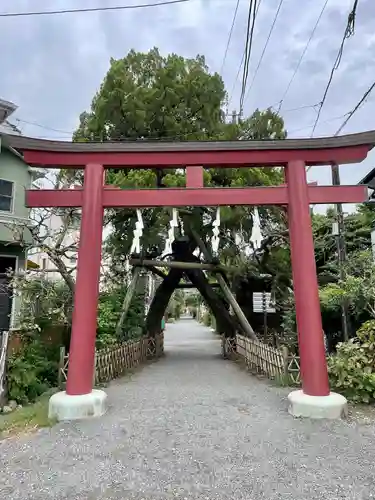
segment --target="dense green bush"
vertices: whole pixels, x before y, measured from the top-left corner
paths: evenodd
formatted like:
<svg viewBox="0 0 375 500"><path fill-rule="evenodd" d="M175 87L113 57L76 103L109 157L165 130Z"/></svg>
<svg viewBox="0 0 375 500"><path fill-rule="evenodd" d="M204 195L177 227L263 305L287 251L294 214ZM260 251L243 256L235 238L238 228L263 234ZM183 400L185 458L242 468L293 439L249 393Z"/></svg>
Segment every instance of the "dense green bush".
<svg viewBox="0 0 375 500"><path fill-rule="evenodd" d="M167 309L167 315L172 318L179 319L181 315L185 305L184 295L182 291L180 290L176 290L173 294L169 302Z"/></svg>
<svg viewBox="0 0 375 500"><path fill-rule="evenodd" d="M7 360L7 378L8 400L15 400L21 404L29 403L34 401L42 394L50 388L57 386L59 358L59 347L47 344L37 339L29 339L24 339L24 344L21 351L9 356Z"/></svg>
<svg viewBox="0 0 375 500"><path fill-rule="evenodd" d="M331 387L338 392L342 394L350 400L360 403L370 403L375 401L375 320L371 320L363 324L357 333L357 337L352 339L349 342L337 344L337 354L328 358L328 365Z"/></svg>
<svg viewBox="0 0 375 500"><path fill-rule="evenodd" d="M121 314L122 305L126 292L126 287L123 286L109 290L100 294L98 308L98 323L96 345L98 349L126 340L138 338L142 335L145 319L144 298L143 293L133 296L126 318L122 326L122 330L118 339L116 336L116 327Z"/></svg>
<svg viewBox="0 0 375 500"><path fill-rule="evenodd" d="M202 321L204 325L210 327L212 323L212 316L210 312L209 311L205 311L203 315Z"/></svg>
<svg viewBox="0 0 375 500"><path fill-rule="evenodd" d="M281 331L278 335L278 344L288 347L289 351L293 353L298 354L298 340L296 320L296 315L294 303L294 297L286 302L284 310L282 316Z"/></svg>
<svg viewBox="0 0 375 500"><path fill-rule="evenodd" d="M44 341L54 332L56 327L63 327L69 332L71 323L72 303L72 292L62 280L57 282L28 274L14 277L13 282L15 289L15 295L21 299L19 317L17 318L21 337L21 349L8 356L6 370L7 398L24 404L35 401L39 396L49 389L57 386L59 357L59 351L60 345L53 345L54 340L50 341ZM69 340L65 339L68 345Z"/></svg>
<svg viewBox="0 0 375 500"><path fill-rule="evenodd" d="M13 278L13 284L15 288L15 293L21 298L21 305L18 318L18 322L21 330L27 333L41 331L49 328L54 325L66 325L70 327L72 315L73 297L72 293L63 280L57 281L49 280L43 277L37 277L29 275Z"/></svg>

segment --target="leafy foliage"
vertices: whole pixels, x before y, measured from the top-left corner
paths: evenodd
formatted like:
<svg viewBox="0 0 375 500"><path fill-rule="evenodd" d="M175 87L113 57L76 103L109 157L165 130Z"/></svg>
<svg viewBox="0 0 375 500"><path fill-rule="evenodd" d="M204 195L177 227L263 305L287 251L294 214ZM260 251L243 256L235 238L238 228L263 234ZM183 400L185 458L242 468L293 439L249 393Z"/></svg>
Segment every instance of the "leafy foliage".
<svg viewBox="0 0 375 500"><path fill-rule="evenodd" d="M173 140L201 139L210 138L219 132L223 117L221 105L225 97L223 80L218 74L210 75L203 56L198 56L194 59L186 59L175 54L163 57L156 48L146 53L137 53L132 49L125 58L117 60L111 59L110 68L98 92L93 99L90 113L81 114L80 126L74 136L75 140L94 140L98 141L149 138L155 139L166 138Z"/></svg>
<svg viewBox="0 0 375 500"><path fill-rule="evenodd" d="M98 324L96 342L96 347L99 349L127 340L138 338L141 336L144 325L144 298L143 294L136 294L134 295L125 320L122 326L120 337L116 337L116 328L121 312L122 305L127 289L125 285L121 287L114 287L107 291L102 293L99 298L98 313Z"/></svg>
<svg viewBox="0 0 375 500"><path fill-rule="evenodd" d="M57 282L48 280L31 274L13 277L13 284L15 288L15 294L21 298L21 305L19 313L19 320L21 335L21 350L14 353L8 357L6 374L8 393L8 398L13 399L22 404L33 402L48 389L57 386L59 355L59 345L46 340L47 334L55 328L65 327L68 331L71 325L72 305L72 293L68 285L62 280Z"/></svg>
<svg viewBox="0 0 375 500"><path fill-rule="evenodd" d="M375 319L375 266L372 256L371 251L367 250L352 254L345 267L345 279L328 285L322 288L320 292L321 300L323 307L327 309L336 309L344 298L347 302L351 310L351 313L354 318L362 316L365 312Z"/></svg>
<svg viewBox="0 0 375 500"><path fill-rule="evenodd" d="M370 403L375 401L375 320L371 320L363 324L357 333L357 337L346 343L338 343L336 355L330 357L328 361L329 375L332 388L341 393L349 399L358 403Z"/></svg>
<svg viewBox="0 0 375 500"><path fill-rule="evenodd" d="M270 110L262 111L258 110L250 117L237 123L226 123L223 111L226 95L222 78L217 73L211 74L202 55L190 60L174 54L163 57L156 48L147 53L138 53L132 50L124 58L117 60L113 59L99 91L93 99L90 112L86 112L81 115L80 125L74 136L76 141L111 140L201 140L282 139L286 137L283 119ZM277 184L283 181L280 169L267 168L229 169L213 169L205 170L205 185L218 187ZM108 171L107 182L124 188L160 187L183 186L185 182L184 173L180 170L143 169L126 171ZM221 252L225 258L237 262L239 254L234 235L240 235L244 244L249 241L252 229L252 209L248 207L229 207L222 210L222 243ZM124 273L124 262L130 248L132 231L135 221L134 210L109 211L108 218L114 229L108 240L107 250L114 264L111 272L116 276ZM143 240L143 250L160 256L164 248L166 233L171 214L167 209L144 210L145 229ZM209 208L203 209L193 209L189 221L205 242L209 243L215 211ZM272 218L277 211L261 210L262 221Z"/></svg>
<svg viewBox="0 0 375 500"><path fill-rule="evenodd" d="M19 322L21 330L30 334L30 333L43 330L54 325L71 325L73 298L72 292L64 281L54 281L41 277L37 277L31 274L26 274L22 276L14 276L13 282L15 293L21 300L21 305L19 313Z"/></svg>
<svg viewBox="0 0 375 500"><path fill-rule="evenodd" d="M317 214L312 217L316 260L319 281L321 285L337 281L339 277L336 243L334 236L332 234L332 223L337 219L334 211L331 208L326 215ZM359 255L364 251L369 249L371 238L371 233L375 217L375 211L374 207L366 205L359 205L356 212L350 214L345 217L345 241L347 252L349 265L353 255Z"/></svg>
<svg viewBox="0 0 375 500"><path fill-rule="evenodd" d="M182 291L183 290L176 290L172 296L167 309L167 314L169 318L179 319L182 313L185 302L184 295Z"/></svg>
<svg viewBox="0 0 375 500"><path fill-rule="evenodd" d="M22 404L33 402L42 394L52 387L57 387L59 355L59 347L48 344L35 337L33 338L24 338L22 350L10 356L7 361L7 376L8 398L13 399Z"/></svg>

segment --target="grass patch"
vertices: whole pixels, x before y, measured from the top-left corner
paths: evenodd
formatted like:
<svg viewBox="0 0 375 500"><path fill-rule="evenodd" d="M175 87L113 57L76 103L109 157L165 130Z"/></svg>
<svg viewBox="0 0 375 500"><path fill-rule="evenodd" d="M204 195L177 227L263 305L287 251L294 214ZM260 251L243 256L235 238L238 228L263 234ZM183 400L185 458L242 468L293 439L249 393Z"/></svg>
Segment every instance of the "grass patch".
<svg viewBox="0 0 375 500"><path fill-rule="evenodd" d="M34 403L26 406L8 414L0 414L0 438L2 439L17 434L30 432L42 427L50 427L56 423L56 420L48 419L48 403L51 395L57 391L54 389L45 393Z"/></svg>

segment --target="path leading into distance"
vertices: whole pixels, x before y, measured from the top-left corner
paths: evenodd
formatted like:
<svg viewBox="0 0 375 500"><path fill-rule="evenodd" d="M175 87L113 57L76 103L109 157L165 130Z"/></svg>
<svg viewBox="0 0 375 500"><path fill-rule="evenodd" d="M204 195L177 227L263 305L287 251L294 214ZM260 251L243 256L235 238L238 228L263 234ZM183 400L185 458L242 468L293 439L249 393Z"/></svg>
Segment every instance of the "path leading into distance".
<svg viewBox="0 0 375 500"><path fill-rule="evenodd" d="M108 413L100 419L60 424L30 436L0 442L0 498L12 500L104 500L216 499L249 500L268 499L299 500L368 499L375 494L375 426L351 421L323 422L295 419L287 414L285 397L287 392L252 377L233 363L220 359L220 343L216 335L192 320L185 320L167 327L165 348L166 356L158 362L147 366L131 377L115 382L107 389L110 405Z"/></svg>

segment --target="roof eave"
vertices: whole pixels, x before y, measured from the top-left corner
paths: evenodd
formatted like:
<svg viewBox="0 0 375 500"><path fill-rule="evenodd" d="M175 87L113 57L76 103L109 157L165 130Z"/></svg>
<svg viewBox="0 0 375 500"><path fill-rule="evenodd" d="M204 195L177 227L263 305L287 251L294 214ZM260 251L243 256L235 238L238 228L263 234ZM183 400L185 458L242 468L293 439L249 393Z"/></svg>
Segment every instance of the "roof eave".
<svg viewBox="0 0 375 500"><path fill-rule="evenodd" d="M211 151L282 150L303 150L341 148L366 145L370 151L375 145L375 130L361 133L332 137L300 139L271 140L257 141L179 141L171 142L138 140L140 141L96 142L76 142L45 140L7 134L2 134L5 143L18 150L59 152L70 153L82 153L91 152L95 153L106 152L154 152Z"/></svg>

